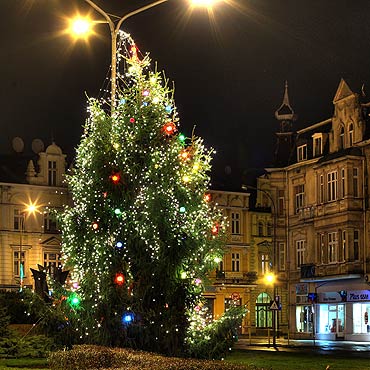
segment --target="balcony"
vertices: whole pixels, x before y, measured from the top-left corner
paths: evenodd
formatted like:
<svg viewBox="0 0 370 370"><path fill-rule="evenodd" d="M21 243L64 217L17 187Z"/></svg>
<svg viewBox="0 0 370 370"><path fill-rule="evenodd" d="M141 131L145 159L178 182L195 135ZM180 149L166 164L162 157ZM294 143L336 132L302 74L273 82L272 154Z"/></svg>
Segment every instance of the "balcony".
<svg viewBox="0 0 370 370"><path fill-rule="evenodd" d="M257 272L253 271L248 272L234 271L216 271L216 279L215 283L218 284L233 284L252 285L256 283L257 279Z"/></svg>

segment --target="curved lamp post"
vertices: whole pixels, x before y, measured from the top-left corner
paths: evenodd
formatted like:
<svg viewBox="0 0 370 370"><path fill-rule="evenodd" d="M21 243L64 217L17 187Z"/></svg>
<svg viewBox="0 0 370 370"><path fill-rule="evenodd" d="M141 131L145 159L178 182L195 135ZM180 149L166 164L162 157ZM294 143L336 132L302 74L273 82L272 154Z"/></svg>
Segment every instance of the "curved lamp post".
<svg viewBox="0 0 370 370"><path fill-rule="evenodd" d="M242 189L246 191L249 189L251 189L262 192L270 199L272 207L273 221L273 237L272 250L273 254L272 259L272 272L266 275L265 278L266 283L272 285L273 289L273 296L274 294L273 300L275 301L277 293L276 288L277 290L276 282L277 278L276 259L276 235L277 219L276 221L277 216L275 203L270 193L263 189L248 185L242 185ZM272 320L273 332L273 346L276 347L276 339L277 335L276 331L277 327L277 321L276 310L273 310Z"/></svg>
<svg viewBox="0 0 370 370"><path fill-rule="evenodd" d="M129 18L137 14L145 11L170 0L158 0L137 9L122 16L116 24L112 19L112 16L107 13L100 7L91 0L83 0L104 18L104 21L92 22L95 23L105 23L109 25L111 37L111 112L113 112L115 107L115 101L117 86L116 80L117 76L117 40L119 32L123 22ZM80 18L73 21L72 30L77 36L82 35L87 33L89 29L88 21ZM189 0L193 6L200 6L211 7L217 0Z"/></svg>

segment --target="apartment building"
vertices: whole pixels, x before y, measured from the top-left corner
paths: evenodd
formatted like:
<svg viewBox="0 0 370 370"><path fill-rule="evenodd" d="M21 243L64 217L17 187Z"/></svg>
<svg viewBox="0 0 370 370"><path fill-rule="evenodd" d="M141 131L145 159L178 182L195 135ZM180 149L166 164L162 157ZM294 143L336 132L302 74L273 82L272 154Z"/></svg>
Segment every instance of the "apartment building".
<svg viewBox="0 0 370 370"><path fill-rule="evenodd" d="M288 310L290 335L299 338L312 338L330 340L343 340L370 341L370 302L369 191L368 187L370 168L370 105L365 96L352 91L342 78L333 100L334 110L333 116L299 130L294 129L296 116L290 104L286 85L283 103L275 115L280 125L276 138L275 164L258 180L259 186L266 185L276 204L276 240L280 278L288 283Z"/></svg>
<svg viewBox="0 0 370 370"><path fill-rule="evenodd" d="M65 156L60 147L53 143L44 150L44 144L37 139L32 142L33 153L28 155L23 153L24 143L20 138L14 138L13 142L14 154L0 157L0 289L11 290L17 290L24 286L29 287L34 286L34 280L31 273L30 268L38 270L38 265L52 273L61 265L61 239L57 227L54 212L68 202L66 187L63 182L66 166Z"/></svg>

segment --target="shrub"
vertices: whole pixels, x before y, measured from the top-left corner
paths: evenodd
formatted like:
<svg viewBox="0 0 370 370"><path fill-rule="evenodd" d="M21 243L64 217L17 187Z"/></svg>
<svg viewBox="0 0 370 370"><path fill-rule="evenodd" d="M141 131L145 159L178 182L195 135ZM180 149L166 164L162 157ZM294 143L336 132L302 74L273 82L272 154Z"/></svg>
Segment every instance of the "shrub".
<svg viewBox="0 0 370 370"><path fill-rule="evenodd" d="M221 361L200 360L192 359L169 357L142 351L137 351L130 349L111 349L104 347L89 345L79 345L72 348L74 349L67 351L60 351L50 354L48 361L50 369L55 370L74 370L103 369L107 370L111 369L138 370L196 370L200 369L205 370L259 370L255 367L233 364Z"/></svg>

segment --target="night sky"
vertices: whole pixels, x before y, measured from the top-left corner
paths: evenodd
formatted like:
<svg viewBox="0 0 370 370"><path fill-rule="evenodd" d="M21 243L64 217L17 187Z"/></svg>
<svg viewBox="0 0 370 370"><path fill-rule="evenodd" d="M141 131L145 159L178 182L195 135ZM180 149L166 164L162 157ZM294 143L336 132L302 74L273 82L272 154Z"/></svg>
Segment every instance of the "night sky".
<svg viewBox="0 0 370 370"><path fill-rule="evenodd" d="M363 83L370 97L370 0L230 0L215 7L211 16L203 9L189 14L187 0L169 0L168 2L131 18L124 23L123 29L131 34L142 53L150 52L151 57L176 85L175 97L180 117L181 130L190 136L194 125L196 134L204 138L206 145L218 150L214 160L213 187L229 186L230 182L251 182L256 173L271 163L274 146L274 132L279 128L273 114L282 102L285 79L289 84L289 93L291 104L298 115L295 128L301 128L331 117L333 110L332 101L342 76L353 90L359 91ZM32 139L39 138L49 145L53 137L72 160L86 117L86 96L101 97L109 73L110 57L110 38L107 24L95 27L100 36L91 38L88 45L82 42L74 44L68 36L59 33L66 26L65 18L79 9L83 15L90 10L95 19L100 19L82 0L0 0L0 88L1 116L0 154L11 151L11 139L16 136L24 138L26 152L30 150ZM151 1L147 0L95 0L106 11L120 16Z"/></svg>

